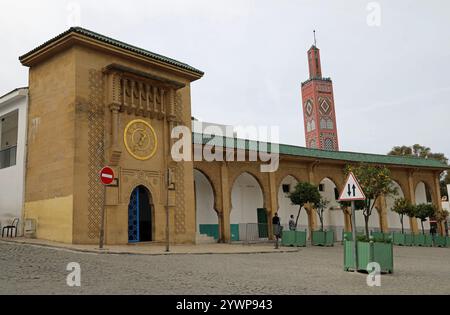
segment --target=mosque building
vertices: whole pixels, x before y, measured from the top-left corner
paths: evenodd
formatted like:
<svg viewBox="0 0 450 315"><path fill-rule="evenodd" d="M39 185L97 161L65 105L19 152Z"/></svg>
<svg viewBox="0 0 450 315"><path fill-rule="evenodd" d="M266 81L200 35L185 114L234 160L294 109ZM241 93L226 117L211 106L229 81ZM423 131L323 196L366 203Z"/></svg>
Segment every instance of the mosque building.
<svg viewBox="0 0 450 315"><path fill-rule="evenodd" d="M2 222L18 216L26 235L40 239L72 244L98 244L103 213L106 244L126 244L144 242L166 242L168 233L171 242L175 244L265 240L271 236L271 219L277 211L285 225L290 214L297 214L299 207L291 205L288 195L299 181L306 181L318 186L321 193L331 202L325 216L325 228L334 230L338 241L343 231L350 230L350 219L336 201L345 181L344 166L362 162L388 166L400 195L415 203L431 202L442 210L438 176L448 167L439 161L415 158L339 151L335 104L332 81L323 77L319 49L314 45L308 52L310 78L302 84L306 147L279 144L279 166L275 172L262 172L263 159L239 161L199 159L176 161L171 154L175 141L171 136L174 127L191 126L191 83L201 79L205 73L189 65L79 27L73 27L20 57L20 62L29 69L29 88L18 89L0 98L0 218ZM393 196L379 198L369 224L372 230L387 232L400 229L399 217L392 212ZM214 153L250 156L259 143L233 137L214 147ZM211 135L190 133L192 151L207 149L212 146ZM300 228L311 231L317 228L316 212L301 211ZM104 166L112 167L115 175L113 184L106 186L101 183L99 173ZM418 221L412 218L406 225L407 230L418 233ZM363 226L363 217L358 219L358 226Z"/></svg>

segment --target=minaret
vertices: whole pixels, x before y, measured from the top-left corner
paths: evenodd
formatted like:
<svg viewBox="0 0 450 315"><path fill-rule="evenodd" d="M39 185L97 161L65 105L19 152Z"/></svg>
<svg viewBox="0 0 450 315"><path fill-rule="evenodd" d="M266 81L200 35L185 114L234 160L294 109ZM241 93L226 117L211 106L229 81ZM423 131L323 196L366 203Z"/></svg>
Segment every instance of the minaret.
<svg viewBox="0 0 450 315"><path fill-rule="evenodd" d="M316 45L315 30L314 32L314 44L308 52L309 72L310 76L308 80L302 84L302 93L306 147L325 150L338 151L339 147L336 120L336 116L334 103L333 84L331 78L323 78L322 75L320 52Z"/></svg>

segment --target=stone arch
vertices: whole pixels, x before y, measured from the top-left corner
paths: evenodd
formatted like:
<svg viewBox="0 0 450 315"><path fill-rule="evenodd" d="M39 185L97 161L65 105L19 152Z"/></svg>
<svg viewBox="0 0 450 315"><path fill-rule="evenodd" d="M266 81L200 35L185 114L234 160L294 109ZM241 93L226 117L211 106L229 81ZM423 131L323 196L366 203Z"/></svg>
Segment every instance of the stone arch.
<svg viewBox="0 0 450 315"><path fill-rule="evenodd" d="M129 195L128 214L128 243L150 242L155 240L155 202L153 198L152 192L145 184L139 184L133 188Z"/></svg>
<svg viewBox="0 0 450 315"><path fill-rule="evenodd" d="M415 191L415 202L416 204L425 203L434 203L433 186L428 183L427 180L417 180L414 187Z"/></svg>
<svg viewBox="0 0 450 315"><path fill-rule="evenodd" d="M259 212L265 209L267 224L269 218L267 209L265 205L263 188L258 178L251 173L245 171L235 178L230 190L231 200L230 222L231 236L231 240L234 241L244 240L249 237L253 238L258 238L258 234ZM251 230L253 234L249 236L249 230Z"/></svg>
<svg viewBox="0 0 450 315"><path fill-rule="evenodd" d="M220 217L219 211L216 208L216 197L217 195L214 187L209 177L201 171L197 169L194 169L195 204L196 222L196 230L198 234L205 235L213 238L218 241L221 237L219 217Z"/></svg>
<svg viewBox="0 0 450 315"><path fill-rule="evenodd" d="M230 166L229 175L230 173L229 181L230 193L238 178L242 175L246 173L253 177L258 183L263 195L263 208L267 209L268 213L271 211L267 208L270 207L270 193L268 181L268 173L266 174L267 178L266 180L263 179L261 173L259 173L259 164L253 167L257 167L257 171L249 167L234 169ZM230 194L230 205L232 205L232 199Z"/></svg>
<svg viewBox="0 0 450 315"><path fill-rule="evenodd" d="M211 188L213 193L214 203L214 209L217 213L218 215L221 211L221 208L220 197L218 193L217 194L218 190L216 186L217 185L219 185L213 181L211 176L206 171L201 168L196 166L195 168L194 166L194 176L196 171L200 173L204 176L210 185ZM194 177L194 184L195 182L195 175Z"/></svg>
<svg viewBox="0 0 450 315"><path fill-rule="evenodd" d="M391 232L393 231L398 232L396 231L401 231L401 225L400 220L398 214L392 211L394 204L396 199L403 198L407 197L406 193L400 183L395 180L392 180L392 184L397 190L397 195L389 195L385 196L387 213L386 212L388 226ZM410 221L408 217L404 217L403 221L404 225L405 232L407 233L410 228Z"/></svg>
<svg viewBox="0 0 450 315"><path fill-rule="evenodd" d="M289 229L289 220L291 215L294 215L294 218L297 219L299 208L298 204L293 206L285 191L283 185L289 185L291 193L295 188L295 186L299 181L297 177L293 175L287 175L282 179L280 180L277 186L277 195L278 207L277 211L281 219L281 223L286 231ZM308 230L308 216L306 211L302 208L300 215L297 228L300 230Z"/></svg>
<svg viewBox="0 0 450 315"><path fill-rule="evenodd" d="M151 185L148 181L144 180L136 180L131 183L127 185L124 186L122 200L123 200L125 204L127 204L129 200L129 198L132 193L137 187L142 186L146 188L148 190L152 197L154 205L158 204L159 203L158 194L156 194L157 189Z"/></svg>
<svg viewBox="0 0 450 315"><path fill-rule="evenodd" d="M215 165L209 162L207 166L197 162L194 166L194 171L196 170L202 173L206 177L210 184L213 190L214 196L214 208L218 213L222 213L222 204L221 185L221 181L220 166Z"/></svg>
<svg viewBox="0 0 450 315"><path fill-rule="evenodd" d="M319 182L319 189L321 196L329 202L329 204L324 212L324 230L333 230L335 233L335 240L341 240L342 234L345 229L345 216L342 210L338 201L340 191L339 187L331 176L327 176L322 178ZM320 219L316 213L318 228L320 225Z"/></svg>
<svg viewBox="0 0 450 315"><path fill-rule="evenodd" d="M418 180L415 186L415 203L418 204L427 203L431 203L435 204L434 201L434 196L433 192L432 187L426 180ZM430 218L429 218L423 223L425 232L430 230ZM419 227L421 226L420 219L416 219Z"/></svg>
<svg viewBox="0 0 450 315"><path fill-rule="evenodd" d="M296 175L294 172L286 171L285 172L277 173L276 176L277 177L276 182L276 187L279 188L282 184L282 183L287 177L291 177L297 181L297 182L301 182L302 181L301 176Z"/></svg>

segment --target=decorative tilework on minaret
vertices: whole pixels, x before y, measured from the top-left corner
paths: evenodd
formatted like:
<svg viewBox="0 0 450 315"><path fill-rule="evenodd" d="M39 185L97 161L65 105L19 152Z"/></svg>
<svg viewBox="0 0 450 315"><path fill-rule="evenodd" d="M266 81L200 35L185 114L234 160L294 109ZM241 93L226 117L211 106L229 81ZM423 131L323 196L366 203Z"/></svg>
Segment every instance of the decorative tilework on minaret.
<svg viewBox="0 0 450 315"><path fill-rule="evenodd" d="M339 151L339 146L336 119L336 115L334 103L333 84L331 78L323 78L321 66L320 51L314 44L308 52L308 57L310 78L306 82L302 83L302 93L304 120L306 147L320 149L324 150Z"/></svg>

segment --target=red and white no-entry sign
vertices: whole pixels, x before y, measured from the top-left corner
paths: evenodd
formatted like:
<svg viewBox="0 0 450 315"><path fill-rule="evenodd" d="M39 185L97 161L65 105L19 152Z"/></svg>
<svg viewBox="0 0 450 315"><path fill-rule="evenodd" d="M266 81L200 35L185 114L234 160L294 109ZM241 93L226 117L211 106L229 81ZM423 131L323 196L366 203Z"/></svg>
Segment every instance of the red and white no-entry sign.
<svg viewBox="0 0 450 315"><path fill-rule="evenodd" d="M101 182L105 185L109 185L113 183L115 178L115 175L113 169L109 167L105 167L101 170L100 175Z"/></svg>

